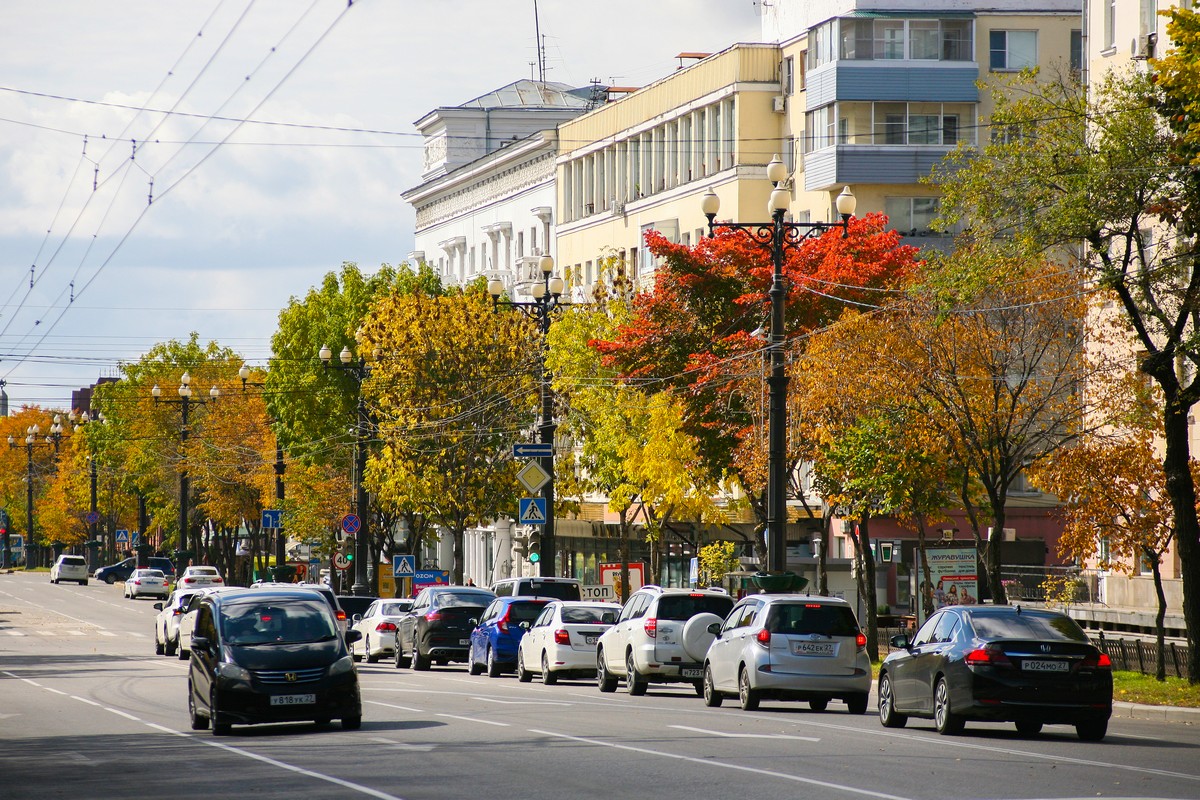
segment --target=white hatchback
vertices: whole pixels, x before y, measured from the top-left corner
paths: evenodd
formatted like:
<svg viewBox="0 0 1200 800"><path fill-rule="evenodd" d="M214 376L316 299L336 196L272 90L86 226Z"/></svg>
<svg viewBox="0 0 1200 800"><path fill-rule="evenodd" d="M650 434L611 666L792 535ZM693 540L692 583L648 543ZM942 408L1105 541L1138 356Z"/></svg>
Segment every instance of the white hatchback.
<svg viewBox="0 0 1200 800"><path fill-rule="evenodd" d="M76 582L83 586L88 584L88 572L86 560L83 556L63 554L59 556L50 569L50 583L57 584L64 580Z"/></svg>
<svg viewBox="0 0 1200 800"><path fill-rule="evenodd" d="M570 601L557 601L548 604L519 641L517 656L517 677L520 682L530 682L535 674L540 674L543 684L552 685L561 677L594 678L596 671L596 645L601 635L614 624L620 611L620 606L609 603Z"/></svg>
<svg viewBox="0 0 1200 800"><path fill-rule="evenodd" d="M374 601L361 618L357 618L351 629L361 632L362 638L360 654L360 643L356 642L349 645L353 660L358 661L364 652L367 663L376 663L381 657L394 655L395 650L396 622L407 615L412 606L413 600L405 598L382 598Z"/></svg>
<svg viewBox="0 0 1200 800"><path fill-rule="evenodd" d="M178 580L177 585L178 589L193 589L224 585L224 580L220 573L214 566L188 566Z"/></svg>
<svg viewBox="0 0 1200 800"><path fill-rule="evenodd" d="M723 622L709 627L716 636L708 650L704 663L703 694L707 706L719 706L725 695L737 695L744 710L756 709L761 699L786 699L806 701L814 711L824 711L831 699L844 702L851 714L865 714L872 677L871 665L865 649L866 639L849 604L840 598L789 594L758 594L741 599Z"/></svg>
<svg viewBox="0 0 1200 800"><path fill-rule="evenodd" d="M135 600L142 596L151 596L166 600L169 594L169 588L167 578L161 570L155 569L135 569L124 585L124 597Z"/></svg>

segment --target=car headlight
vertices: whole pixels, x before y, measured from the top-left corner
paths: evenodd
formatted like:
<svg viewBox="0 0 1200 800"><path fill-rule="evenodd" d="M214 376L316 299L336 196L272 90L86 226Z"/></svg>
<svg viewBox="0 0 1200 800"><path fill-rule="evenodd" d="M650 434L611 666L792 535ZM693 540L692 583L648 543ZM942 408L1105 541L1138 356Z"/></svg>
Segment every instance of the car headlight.
<svg viewBox="0 0 1200 800"><path fill-rule="evenodd" d="M218 667L218 672L221 677L231 681L249 682L251 677L249 671L242 667L236 664L228 662L224 662Z"/></svg>
<svg viewBox="0 0 1200 800"><path fill-rule="evenodd" d="M354 662L351 656L346 656L336 661L330 668L329 675L334 676L354 671Z"/></svg>

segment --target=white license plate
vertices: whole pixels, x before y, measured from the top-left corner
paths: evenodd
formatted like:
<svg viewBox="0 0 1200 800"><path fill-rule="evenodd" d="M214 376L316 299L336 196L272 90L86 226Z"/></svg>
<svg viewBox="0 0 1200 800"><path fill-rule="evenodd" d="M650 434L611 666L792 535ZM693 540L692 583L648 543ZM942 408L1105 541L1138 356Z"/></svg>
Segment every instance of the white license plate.
<svg viewBox="0 0 1200 800"><path fill-rule="evenodd" d="M594 635L585 636L585 644L589 645L593 645L597 643L599 636Z"/></svg>
<svg viewBox="0 0 1200 800"><path fill-rule="evenodd" d="M459 645L462 646L469 646L471 640L467 639L460 639L459 641Z"/></svg>
<svg viewBox="0 0 1200 800"><path fill-rule="evenodd" d="M1069 665L1066 661L1050 660L1031 660L1027 659L1022 662L1022 669L1026 671L1049 672L1069 672Z"/></svg>
<svg viewBox="0 0 1200 800"><path fill-rule="evenodd" d="M681 669L681 675L685 678L702 678L702 669L686 669Z"/></svg>
<svg viewBox="0 0 1200 800"><path fill-rule="evenodd" d="M292 695L275 695L270 697L270 705L275 706L300 705L316 703L316 694L294 694Z"/></svg>
<svg viewBox="0 0 1200 800"><path fill-rule="evenodd" d="M834 656L836 645L834 642L791 642L791 650L794 655L813 656Z"/></svg>

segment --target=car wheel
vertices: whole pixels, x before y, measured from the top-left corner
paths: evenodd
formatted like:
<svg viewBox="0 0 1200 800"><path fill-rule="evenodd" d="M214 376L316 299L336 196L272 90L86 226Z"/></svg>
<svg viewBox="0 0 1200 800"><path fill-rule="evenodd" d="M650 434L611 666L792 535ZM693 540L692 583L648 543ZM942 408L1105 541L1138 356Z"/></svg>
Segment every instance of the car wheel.
<svg viewBox="0 0 1200 800"><path fill-rule="evenodd" d="M1016 729L1018 733L1023 736L1030 737L1038 735L1041 731L1043 727L1043 722L1024 720L1016 722Z"/></svg>
<svg viewBox="0 0 1200 800"><path fill-rule="evenodd" d="M936 684L934 692L934 720L937 731L943 735L953 735L962 732L965 726L963 718L951 711L948 684L945 678L941 676Z"/></svg>
<svg viewBox="0 0 1200 800"><path fill-rule="evenodd" d="M703 698L706 706L711 707L720 707L723 701L723 697L721 693L716 690L712 675L711 667L706 665L704 669L702 685L703 689Z"/></svg>
<svg viewBox="0 0 1200 800"><path fill-rule="evenodd" d="M331 723L331 719L328 717L322 717L314 719L314 725L319 728L323 728L327 726Z"/></svg>
<svg viewBox="0 0 1200 800"><path fill-rule="evenodd" d="M165 646L162 642L158 637L156 632L155 643L155 655L164 655L165 651Z"/></svg>
<svg viewBox="0 0 1200 800"><path fill-rule="evenodd" d="M207 730L209 726L209 718L198 714L196 709L193 688L189 680L188 687L188 705L191 729L194 730Z"/></svg>
<svg viewBox="0 0 1200 800"><path fill-rule="evenodd" d="M428 671L431 665L431 661L429 657L421 654L418 647L414 647L411 662L411 668L415 671Z"/></svg>
<svg viewBox="0 0 1200 800"><path fill-rule="evenodd" d="M372 653L371 644L369 638L365 638L363 648L364 653L363 656L367 664L373 664L378 662L379 656Z"/></svg>
<svg viewBox="0 0 1200 800"><path fill-rule="evenodd" d="M558 680L558 676L550 668L547 654L543 652L541 661L542 675L541 675L543 684L548 686L556 684Z"/></svg>
<svg viewBox="0 0 1200 800"><path fill-rule="evenodd" d="M826 710L829 702L828 699L818 699L809 701L810 710L817 712L822 712Z"/></svg>
<svg viewBox="0 0 1200 800"><path fill-rule="evenodd" d="M178 637L172 641L167 641L165 645L165 656L175 656L179 646Z"/></svg>
<svg viewBox="0 0 1200 800"><path fill-rule="evenodd" d="M190 650L185 650L180 646L178 653L178 660L187 660L190 655Z"/></svg>
<svg viewBox="0 0 1200 800"><path fill-rule="evenodd" d="M87 580L83 580L79 582L81 586L86 586L88 585L88 581Z"/></svg>
<svg viewBox="0 0 1200 800"><path fill-rule="evenodd" d="M882 725L889 728L903 728L907 722L907 716L897 712L895 708L895 700L889 674L885 673L879 677L878 692L878 703L880 720Z"/></svg>
<svg viewBox="0 0 1200 800"><path fill-rule="evenodd" d="M756 710L759 706L760 700L760 696L758 691L752 688L750 684L749 671L743 667L739 672L739 677L738 681L740 706L743 710L750 711Z"/></svg>
<svg viewBox="0 0 1200 800"><path fill-rule="evenodd" d="M219 721L218 712L218 696L214 688L210 695L210 719L214 736L223 736L228 735L231 731L231 724L226 722Z"/></svg>
<svg viewBox="0 0 1200 800"><path fill-rule="evenodd" d="M52 584L56 584L59 582L51 577L50 581Z"/></svg>
<svg viewBox="0 0 1200 800"><path fill-rule="evenodd" d="M344 717L341 721L342 730L357 730L361 728L362 722L361 716L353 716L351 717Z"/></svg>
<svg viewBox="0 0 1200 800"><path fill-rule="evenodd" d="M532 674L524 667L524 658L522 653L518 650L516 673L518 681L522 683L528 683L532 681Z"/></svg>
<svg viewBox="0 0 1200 800"><path fill-rule="evenodd" d="M605 661L603 651L598 651L597 662L597 682L600 693L611 693L616 691L618 679L608 671Z"/></svg>
<svg viewBox="0 0 1200 800"><path fill-rule="evenodd" d="M478 675L482 674L484 670L484 666L475 660L475 651L473 645L468 649L468 671L470 675Z"/></svg>
<svg viewBox="0 0 1200 800"><path fill-rule="evenodd" d="M851 696L845 699L848 711L848 713L855 715L861 715L866 713L868 704L868 693L859 694Z"/></svg>
<svg viewBox="0 0 1200 800"><path fill-rule="evenodd" d="M486 660L486 673L489 678L493 678L500 677L501 673L501 668L499 663L496 659L494 649L489 647L487 651Z"/></svg>
<svg viewBox="0 0 1200 800"><path fill-rule="evenodd" d="M632 654L632 652L627 655L626 664L627 671L626 680L628 693L633 696L640 696L645 694L647 690L648 684L647 680L640 675L636 670Z"/></svg>
<svg viewBox="0 0 1200 800"><path fill-rule="evenodd" d="M106 584L111 585L115 584L116 580L115 576L109 575L104 578Z"/></svg>
<svg viewBox="0 0 1200 800"><path fill-rule="evenodd" d="M397 641L394 653L394 666L396 669L400 669L407 665L402 649Z"/></svg>
<svg viewBox="0 0 1200 800"><path fill-rule="evenodd" d="M1108 720L1097 720L1095 721L1076 723L1076 729L1078 737L1081 741L1096 742L1101 741L1106 736Z"/></svg>

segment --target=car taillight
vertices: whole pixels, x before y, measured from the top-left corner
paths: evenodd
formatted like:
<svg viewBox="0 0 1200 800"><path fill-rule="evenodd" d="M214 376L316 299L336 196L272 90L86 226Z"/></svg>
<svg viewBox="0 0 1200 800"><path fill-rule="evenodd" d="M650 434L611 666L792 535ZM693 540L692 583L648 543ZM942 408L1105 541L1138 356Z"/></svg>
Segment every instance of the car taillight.
<svg viewBox="0 0 1200 800"><path fill-rule="evenodd" d="M1107 654L1102 652L1097 656L1085 658L1081 664L1081 667L1087 668L1112 669L1111 659Z"/></svg>
<svg viewBox="0 0 1200 800"><path fill-rule="evenodd" d="M213 579L214 584L215 583L223 583L223 578L219 577L217 577Z"/></svg>
<svg viewBox="0 0 1200 800"><path fill-rule="evenodd" d="M1011 666L1011 661L1000 649L990 645L989 647L977 648L966 655L964 661L969 666Z"/></svg>
<svg viewBox="0 0 1200 800"><path fill-rule="evenodd" d="M646 619L644 623L644 630L647 636L651 638L656 638L657 628L657 619L653 617Z"/></svg>
<svg viewBox="0 0 1200 800"><path fill-rule="evenodd" d="M338 609L336 612L336 618L339 622L346 620L346 615L344 610Z"/></svg>
<svg viewBox="0 0 1200 800"><path fill-rule="evenodd" d="M190 577L186 577L181 581L185 584L189 584L191 583L195 580L194 579Z"/></svg>
<svg viewBox="0 0 1200 800"><path fill-rule="evenodd" d="M506 610L504 615L498 620L497 625L500 632L504 634L509 634L509 617L511 610L511 605Z"/></svg>
<svg viewBox="0 0 1200 800"><path fill-rule="evenodd" d="M756 641L761 645L769 647L771 642L772 634L768 629L762 628L757 633L755 637Z"/></svg>
<svg viewBox="0 0 1200 800"><path fill-rule="evenodd" d="M860 631L856 636L856 647L858 651L864 651L866 646L867 640L865 634Z"/></svg>
<svg viewBox="0 0 1200 800"><path fill-rule="evenodd" d="M561 645L570 645L570 636L568 631L564 629L555 630L554 639L555 643Z"/></svg>
<svg viewBox="0 0 1200 800"><path fill-rule="evenodd" d="M428 622L432 622L441 620L441 615L439 611L430 611L423 618Z"/></svg>
<svg viewBox="0 0 1200 800"><path fill-rule="evenodd" d="M397 630L396 624L388 621L385 621L378 624L376 628L376 632L393 632Z"/></svg>

